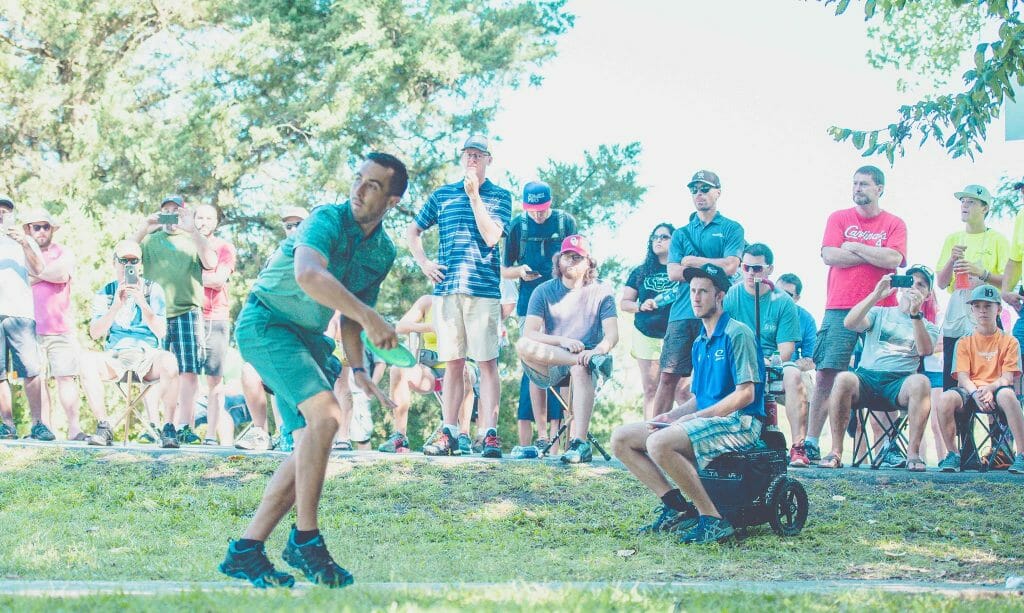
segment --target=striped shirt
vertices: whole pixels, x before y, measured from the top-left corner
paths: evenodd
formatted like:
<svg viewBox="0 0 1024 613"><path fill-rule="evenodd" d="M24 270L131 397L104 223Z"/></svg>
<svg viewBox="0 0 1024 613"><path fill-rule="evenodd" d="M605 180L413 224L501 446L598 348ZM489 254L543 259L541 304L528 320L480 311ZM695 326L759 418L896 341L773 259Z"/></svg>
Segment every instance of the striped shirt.
<svg viewBox="0 0 1024 613"><path fill-rule="evenodd" d="M445 185L434 191L416 217L415 222L421 230L427 230L437 223L439 231L439 246L438 263L446 267L444 279L434 287L433 294L439 296L462 294L485 298L500 299L500 241L492 247L487 246L478 229L469 199L464 190L463 181ZM511 193L486 179L478 190L489 216L507 232L511 218L512 200Z"/></svg>

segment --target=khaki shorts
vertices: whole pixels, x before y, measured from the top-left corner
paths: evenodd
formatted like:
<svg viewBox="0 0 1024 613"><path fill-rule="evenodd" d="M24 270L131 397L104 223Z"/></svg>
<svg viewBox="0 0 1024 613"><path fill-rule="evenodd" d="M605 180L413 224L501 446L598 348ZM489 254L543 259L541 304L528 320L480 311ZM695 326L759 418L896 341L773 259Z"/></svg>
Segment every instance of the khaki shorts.
<svg viewBox="0 0 1024 613"><path fill-rule="evenodd" d="M497 359L499 351L498 324L500 317L500 305L498 299L476 297L462 294L443 296L433 296L434 324L437 332L438 344L438 359L445 362L456 359L469 358L478 362Z"/></svg>
<svg viewBox="0 0 1024 613"><path fill-rule="evenodd" d="M644 334L639 330L634 327L632 338L631 356L636 359L640 359L654 361L658 361L661 355L663 344L663 339L650 337Z"/></svg>
<svg viewBox="0 0 1024 613"><path fill-rule="evenodd" d="M79 375L79 355L81 350L75 335L70 333L55 335L37 335L37 339L44 369L47 377L70 377Z"/></svg>
<svg viewBox="0 0 1024 613"><path fill-rule="evenodd" d="M115 372L116 380L121 380L129 370L143 378L151 373L156 357L160 354L160 350L148 347L144 348L139 347L114 351L102 352L103 363Z"/></svg>

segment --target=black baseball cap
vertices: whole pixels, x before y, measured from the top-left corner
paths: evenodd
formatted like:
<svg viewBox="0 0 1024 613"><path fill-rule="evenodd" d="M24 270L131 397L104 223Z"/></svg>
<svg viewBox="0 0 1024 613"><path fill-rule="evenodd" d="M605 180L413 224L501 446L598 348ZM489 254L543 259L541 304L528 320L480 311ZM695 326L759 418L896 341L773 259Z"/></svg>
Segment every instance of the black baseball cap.
<svg viewBox="0 0 1024 613"><path fill-rule="evenodd" d="M705 184L717 189L721 188L720 180L717 174L708 170L698 170L693 176L691 180L687 185L688 188L698 184Z"/></svg>
<svg viewBox="0 0 1024 613"><path fill-rule="evenodd" d="M726 293L730 289L731 285L729 278L725 273L723 269L712 264L706 264L698 268L686 268L684 271L684 277L685 281L690 282L696 277L707 278L711 280L716 288Z"/></svg>
<svg viewBox="0 0 1024 613"><path fill-rule="evenodd" d="M0 206L4 206L9 207L12 211L15 207L14 202L10 198L6 196L0 196Z"/></svg>

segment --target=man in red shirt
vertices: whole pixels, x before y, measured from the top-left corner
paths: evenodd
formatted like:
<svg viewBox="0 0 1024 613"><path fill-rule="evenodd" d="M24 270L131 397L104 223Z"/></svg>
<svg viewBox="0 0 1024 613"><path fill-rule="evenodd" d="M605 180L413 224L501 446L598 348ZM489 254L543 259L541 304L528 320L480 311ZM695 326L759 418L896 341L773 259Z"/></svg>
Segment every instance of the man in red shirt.
<svg viewBox="0 0 1024 613"><path fill-rule="evenodd" d="M852 198L856 206L834 212L827 221L822 242L821 255L825 264L829 266L825 312L817 337L813 360L817 368L816 387L811 401L805 449L811 462L820 459L818 439L828 416L827 401L838 373L848 369L858 335L844 326L843 321L851 309L873 291L882 276L895 272L898 266L904 266L907 243L906 226L902 219L880 208L879 201L884 192L885 180L883 172L875 166L864 166L857 169L853 177ZM896 306L895 294L878 302L878 306Z"/></svg>
<svg viewBox="0 0 1024 613"><path fill-rule="evenodd" d="M217 255L217 264L214 269L202 271L204 298L202 318L205 329L206 347L206 357L203 369L208 386L207 401L207 430L203 444L214 445L218 443L217 434L223 396L223 365L230 337L228 280L236 265L236 249L231 243L213 235L219 223L218 209L210 205L202 205L196 208L195 225Z"/></svg>

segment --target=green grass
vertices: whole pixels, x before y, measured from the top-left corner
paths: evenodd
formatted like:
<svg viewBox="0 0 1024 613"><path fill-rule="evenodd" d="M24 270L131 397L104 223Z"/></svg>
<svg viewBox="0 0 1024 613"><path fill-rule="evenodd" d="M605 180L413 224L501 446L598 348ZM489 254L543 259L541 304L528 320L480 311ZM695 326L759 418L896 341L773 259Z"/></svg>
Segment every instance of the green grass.
<svg viewBox="0 0 1024 613"><path fill-rule="evenodd" d="M317 610L346 611L500 611L504 612L563 611L750 611L754 610L827 612L844 611L890 611L932 613L951 611L978 612L1020 611L1020 597L998 595L958 598L929 595L890 594L854 591L831 594L757 594L749 592L705 592L683 589L663 589L643 590L616 587L588 590L526 586L509 586L486 590L453 589L445 592L412 589L388 592L351 587L342 591L312 590L304 592L194 592L175 595L146 597L117 595L74 598L0 598L0 609L51 613L57 611L107 611L187 609L193 611L243 610L248 611Z"/></svg>
<svg viewBox="0 0 1024 613"><path fill-rule="evenodd" d="M635 527L648 521L656 501L628 473L598 464L572 469L537 463L477 463L445 466L413 460L356 464L332 461L322 506L321 527L336 558L362 582L667 581L718 579L771 581L834 578L928 581L1002 582L1008 574L1020 574L1024 488L1003 482L941 483L913 480L872 486L855 479L804 479L812 505L808 525L798 538L780 539L764 525L736 543L696 548L679 545L669 538L635 537ZM237 456L230 458L172 454L154 458L143 454L52 449L0 448L0 576L9 579L219 581L216 565L222 558L227 538L239 536L276 464L275 460ZM267 544L272 560L279 561L286 530L278 529ZM445 601L424 596L423 606L446 607ZM378 606L370 593L366 606ZM513 598L509 606L528 606ZM624 558L619 550L636 550Z"/></svg>

